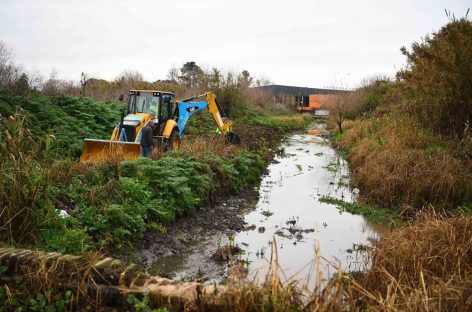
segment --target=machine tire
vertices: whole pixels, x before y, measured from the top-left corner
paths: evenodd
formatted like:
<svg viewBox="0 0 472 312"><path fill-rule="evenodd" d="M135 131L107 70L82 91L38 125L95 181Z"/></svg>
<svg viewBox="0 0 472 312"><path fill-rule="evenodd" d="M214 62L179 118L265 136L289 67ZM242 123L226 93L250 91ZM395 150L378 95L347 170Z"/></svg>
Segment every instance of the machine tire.
<svg viewBox="0 0 472 312"><path fill-rule="evenodd" d="M180 137L177 129L174 129L171 133L171 134L169 138L167 147L167 151L173 151L179 149L181 145L181 139Z"/></svg>

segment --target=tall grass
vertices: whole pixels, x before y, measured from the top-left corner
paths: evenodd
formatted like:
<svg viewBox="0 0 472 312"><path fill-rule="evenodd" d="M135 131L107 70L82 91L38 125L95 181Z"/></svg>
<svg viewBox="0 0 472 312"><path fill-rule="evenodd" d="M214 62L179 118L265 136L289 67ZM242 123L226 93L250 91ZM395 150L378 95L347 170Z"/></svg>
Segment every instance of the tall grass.
<svg viewBox="0 0 472 312"><path fill-rule="evenodd" d="M24 115L19 109L14 115L7 118L0 115L0 236L3 241L16 242L26 242L32 239L39 223L43 220L48 213L48 207L41 207L39 203L47 192L48 172L40 163L45 161L49 145L49 141L34 134Z"/></svg>
<svg viewBox="0 0 472 312"><path fill-rule="evenodd" d="M380 242L375 245L375 249L372 253L372 268L366 272L353 288L363 303L359 306L371 309L415 311L469 311L472 307L472 220L471 216L465 217L445 218L440 216L428 215L422 215L417 223L394 231L383 238Z"/></svg>
<svg viewBox="0 0 472 312"><path fill-rule="evenodd" d="M209 153L216 155L220 157L229 157L238 155L242 153L244 149L232 144L228 143L225 137L219 134L213 132L208 134L205 136L189 136L186 140L182 142L182 146L179 150L175 152L175 155L186 155L195 157L198 159L202 159L202 156Z"/></svg>
<svg viewBox="0 0 472 312"><path fill-rule="evenodd" d="M455 142L443 140L431 134L428 130L423 129L415 117L396 112L394 107L389 113L376 115L368 119L356 121L340 142L348 151L348 157L353 173L353 183L363 190L366 197L386 206L399 206L406 204L418 209L429 203L446 208L454 208L472 201L472 185L467 182L472 180L472 168L467 162L454 157Z"/></svg>

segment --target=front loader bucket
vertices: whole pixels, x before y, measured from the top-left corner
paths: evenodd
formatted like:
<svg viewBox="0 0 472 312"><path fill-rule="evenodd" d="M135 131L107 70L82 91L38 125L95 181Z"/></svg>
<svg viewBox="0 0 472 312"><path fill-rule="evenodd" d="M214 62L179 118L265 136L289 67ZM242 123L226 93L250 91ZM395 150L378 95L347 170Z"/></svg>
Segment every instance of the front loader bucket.
<svg viewBox="0 0 472 312"><path fill-rule="evenodd" d="M113 159L134 159L140 157L140 144L132 142L127 142L104 140L88 139L84 139L84 150L80 158L80 162L86 162L101 163L109 161Z"/></svg>

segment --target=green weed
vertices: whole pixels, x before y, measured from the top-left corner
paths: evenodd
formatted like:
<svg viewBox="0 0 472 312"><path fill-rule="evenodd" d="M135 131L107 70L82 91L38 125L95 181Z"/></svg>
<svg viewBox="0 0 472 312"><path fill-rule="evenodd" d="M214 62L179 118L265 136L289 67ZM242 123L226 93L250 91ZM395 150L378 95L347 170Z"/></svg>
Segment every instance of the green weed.
<svg viewBox="0 0 472 312"><path fill-rule="evenodd" d="M318 200L321 202L336 205L341 212L345 211L354 214L361 215L371 222L381 224L387 224L397 226L401 224L401 219L399 215L392 210L371 205L358 203L349 203L337 198L329 197L322 197Z"/></svg>
<svg viewBox="0 0 472 312"><path fill-rule="evenodd" d="M152 309L150 305L149 292L150 291L146 291L144 296L141 300L137 298L133 294L129 294L127 298L127 302L131 305L133 306L135 312L167 312L169 311L165 308Z"/></svg>
<svg viewBox="0 0 472 312"><path fill-rule="evenodd" d="M339 161L332 161L327 165L322 167L328 171L333 172L337 172L339 169L340 165Z"/></svg>

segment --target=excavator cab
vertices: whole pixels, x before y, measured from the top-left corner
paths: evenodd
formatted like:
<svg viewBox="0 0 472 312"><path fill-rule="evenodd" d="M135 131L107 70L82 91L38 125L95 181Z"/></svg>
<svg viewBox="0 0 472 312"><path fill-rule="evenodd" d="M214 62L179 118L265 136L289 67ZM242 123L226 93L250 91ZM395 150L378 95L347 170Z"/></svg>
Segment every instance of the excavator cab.
<svg viewBox="0 0 472 312"><path fill-rule="evenodd" d="M153 119L156 126L154 130L154 135L157 136L161 133L164 126L167 121L174 118L174 112L175 108L172 107L173 94L169 92L155 91L132 90L129 92L128 113L123 122L123 129L127 135L124 141L121 137L120 141L135 142L139 143L136 139L140 138L140 131L150 119Z"/></svg>
<svg viewBox="0 0 472 312"><path fill-rule="evenodd" d="M147 113L152 115L153 117L158 118L159 112L163 111L167 111L167 106L171 101L174 95L168 92L154 91L131 90L129 93L128 110L128 114Z"/></svg>

